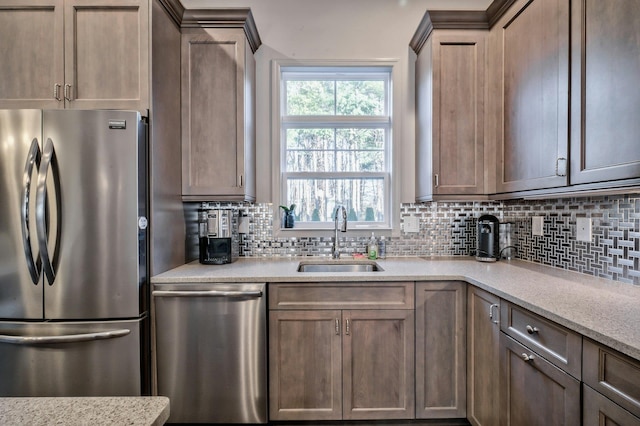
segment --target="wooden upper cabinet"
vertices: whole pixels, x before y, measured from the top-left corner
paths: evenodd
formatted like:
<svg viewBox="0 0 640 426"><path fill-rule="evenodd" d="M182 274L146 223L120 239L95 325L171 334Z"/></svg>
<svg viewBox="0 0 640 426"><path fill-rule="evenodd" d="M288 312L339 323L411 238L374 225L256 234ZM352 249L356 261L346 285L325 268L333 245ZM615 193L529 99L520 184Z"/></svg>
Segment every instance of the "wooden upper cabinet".
<svg viewBox="0 0 640 426"><path fill-rule="evenodd" d="M416 63L416 123L416 201L427 201L440 198L476 198L485 194L484 151L484 118L485 42L487 31L477 30L433 30L424 41L420 40L425 25L424 20L410 45L418 55ZM431 19L427 12L425 20Z"/></svg>
<svg viewBox="0 0 640 426"><path fill-rule="evenodd" d="M32 0L8 0L0 3L0 50L2 57L0 64L0 108L61 108L64 104L54 98L54 91L58 83L59 96L62 96L62 84L64 80L64 62L63 29L64 23L63 0L36 1Z"/></svg>
<svg viewBox="0 0 640 426"><path fill-rule="evenodd" d="M490 30L488 73L493 80L489 85L491 123L487 136L497 143L496 174L496 193L565 186L568 182L568 129L569 41L569 2L565 0L517 0Z"/></svg>
<svg viewBox="0 0 640 426"><path fill-rule="evenodd" d="M633 178L640 179L640 120L638 114L640 110L640 12L640 1L629 1L573 0L572 4L571 111L571 182L575 184Z"/></svg>
<svg viewBox="0 0 640 426"><path fill-rule="evenodd" d="M244 25L254 26L250 12L246 9L239 12L239 23L237 28L192 27L182 29L182 192L184 201L255 201L255 61L253 53L259 45L259 38L255 41L248 39ZM209 13L215 16L216 10L212 9Z"/></svg>
<svg viewBox="0 0 640 426"><path fill-rule="evenodd" d="M63 89L66 107L76 109L130 109L144 111L149 108L149 0L65 0L65 85Z"/></svg>
<svg viewBox="0 0 640 426"><path fill-rule="evenodd" d="M0 5L0 49L3 53L3 59L0 64L0 108L132 109L146 113L149 106L149 0L51 0L47 1L11 0Z"/></svg>

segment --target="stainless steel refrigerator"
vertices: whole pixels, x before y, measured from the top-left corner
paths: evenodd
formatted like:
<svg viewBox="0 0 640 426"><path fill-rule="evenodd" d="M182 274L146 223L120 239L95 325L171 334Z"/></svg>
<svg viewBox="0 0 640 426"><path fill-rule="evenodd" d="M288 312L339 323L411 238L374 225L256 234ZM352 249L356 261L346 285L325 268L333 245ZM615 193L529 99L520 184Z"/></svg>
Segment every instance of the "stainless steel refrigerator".
<svg viewBox="0 0 640 426"><path fill-rule="evenodd" d="M147 380L146 365L148 288L147 277L146 127L138 112L126 111L32 110L0 110L0 396L92 396L139 395L146 392L143 387Z"/></svg>

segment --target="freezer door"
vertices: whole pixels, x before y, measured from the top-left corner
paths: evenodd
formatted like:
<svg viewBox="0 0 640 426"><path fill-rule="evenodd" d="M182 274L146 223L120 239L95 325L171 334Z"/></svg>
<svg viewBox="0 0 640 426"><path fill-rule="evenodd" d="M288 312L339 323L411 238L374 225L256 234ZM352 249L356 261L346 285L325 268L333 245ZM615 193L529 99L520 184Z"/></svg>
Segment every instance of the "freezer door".
<svg viewBox="0 0 640 426"><path fill-rule="evenodd" d="M119 396L137 396L141 395L140 352L140 328L142 319L137 320L104 322L53 323L0 322L0 397Z"/></svg>
<svg viewBox="0 0 640 426"><path fill-rule="evenodd" d="M42 110L0 110L0 318L9 319L39 319L43 317L41 269L35 229L35 189L38 167L41 156L40 148L42 116Z"/></svg>
<svg viewBox="0 0 640 426"><path fill-rule="evenodd" d="M139 139L141 121L139 113L127 111L86 111L52 110L43 112L43 155L38 180L38 203L45 202L50 225L46 228L38 215L38 233L45 277L45 319L105 319L138 317L142 311L140 298L145 277L143 256L146 248L146 230L139 228L140 205L144 205L144 150L139 149L146 141ZM55 193L43 189L45 181L55 183ZM43 244L44 237L54 243Z"/></svg>

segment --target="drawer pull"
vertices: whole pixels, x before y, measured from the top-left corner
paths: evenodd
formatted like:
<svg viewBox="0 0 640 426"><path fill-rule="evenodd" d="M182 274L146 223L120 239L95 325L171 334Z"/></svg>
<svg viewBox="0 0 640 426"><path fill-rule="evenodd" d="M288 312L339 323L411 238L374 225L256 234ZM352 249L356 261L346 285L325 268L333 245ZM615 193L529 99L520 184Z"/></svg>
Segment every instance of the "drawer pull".
<svg viewBox="0 0 640 426"><path fill-rule="evenodd" d="M526 328L527 333L531 335L539 332L539 329L537 327L533 327L529 325L527 325Z"/></svg>
<svg viewBox="0 0 640 426"><path fill-rule="evenodd" d="M522 354L522 359L526 362L533 362L534 358L534 356L533 355L529 355L525 353Z"/></svg>
<svg viewBox="0 0 640 426"><path fill-rule="evenodd" d="M498 324L499 323L497 314L499 311L499 305L497 304L491 304L489 308L489 317L494 324ZM494 307L496 310L496 314L494 314Z"/></svg>

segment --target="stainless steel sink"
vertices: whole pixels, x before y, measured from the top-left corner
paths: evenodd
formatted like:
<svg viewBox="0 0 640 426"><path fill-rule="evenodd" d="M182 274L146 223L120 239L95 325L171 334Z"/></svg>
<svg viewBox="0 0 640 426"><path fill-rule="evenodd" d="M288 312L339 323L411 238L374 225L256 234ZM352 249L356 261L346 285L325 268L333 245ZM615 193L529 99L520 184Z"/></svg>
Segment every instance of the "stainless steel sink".
<svg viewBox="0 0 640 426"><path fill-rule="evenodd" d="M365 262L367 261L356 262L326 261L328 262L300 262L297 271L300 272L337 272L344 273L373 272L384 271L376 262Z"/></svg>

